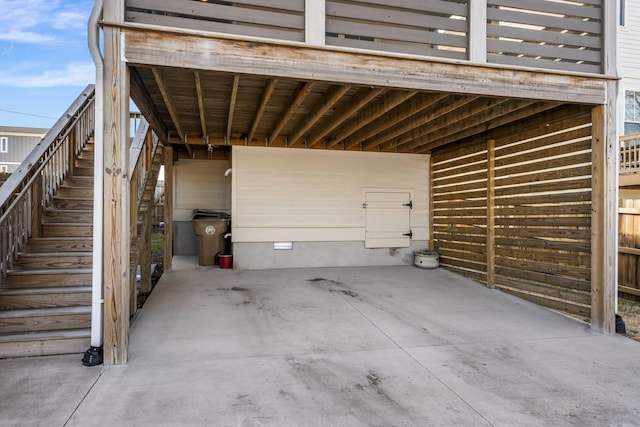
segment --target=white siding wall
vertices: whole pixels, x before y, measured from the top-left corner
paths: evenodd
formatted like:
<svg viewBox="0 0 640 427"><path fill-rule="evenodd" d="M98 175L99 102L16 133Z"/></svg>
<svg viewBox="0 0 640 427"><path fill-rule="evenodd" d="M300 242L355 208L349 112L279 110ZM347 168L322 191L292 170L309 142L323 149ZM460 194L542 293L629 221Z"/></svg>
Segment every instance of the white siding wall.
<svg viewBox="0 0 640 427"><path fill-rule="evenodd" d="M626 0L627 5L626 16L626 27L619 27L618 36L618 62L620 75L629 80L637 79L635 83L636 86L627 88L627 90L640 90L640 52L638 48L640 47L640 2L636 0Z"/></svg>
<svg viewBox="0 0 640 427"><path fill-rule="evenodd" d="M428 240L428 185L429 155L377 153L249 147L233 147L232 242L270 242L281 241L332 242L365 241L365 219L363 205L363 191L367 189L411 189L414 195L411 223L414 240Z"/></svg>
<svg viewBox="0 0 640 427"><path fill-rule="evenodd" d="M230 193L231 177L224 177L225 171L231 167L228 160L180 160L174 164L174 180L175 184L174 203L174 221L191 221L192 210L200 208L216 210L230 213Z"/></svg>

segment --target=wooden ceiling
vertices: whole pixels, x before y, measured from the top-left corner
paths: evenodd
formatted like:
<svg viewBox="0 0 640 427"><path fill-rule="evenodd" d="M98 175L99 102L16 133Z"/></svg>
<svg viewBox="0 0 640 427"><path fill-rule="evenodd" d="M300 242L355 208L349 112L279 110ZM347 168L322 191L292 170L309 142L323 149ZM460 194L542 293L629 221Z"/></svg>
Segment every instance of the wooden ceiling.
<svg viewBox="0 0 640 427"><path fill-rule="evenodd" d="M180 68L152 68L138 67L132 69L132 97L147 117L152 116L151 126L182 154L191 158L232 145L242 145L415 153L426 153L433 149L509 123L521 120L559 105L555 102L476 96L462 94L409 91L390 88L352 86L322 82L279 79L196 71Z"/></svg>

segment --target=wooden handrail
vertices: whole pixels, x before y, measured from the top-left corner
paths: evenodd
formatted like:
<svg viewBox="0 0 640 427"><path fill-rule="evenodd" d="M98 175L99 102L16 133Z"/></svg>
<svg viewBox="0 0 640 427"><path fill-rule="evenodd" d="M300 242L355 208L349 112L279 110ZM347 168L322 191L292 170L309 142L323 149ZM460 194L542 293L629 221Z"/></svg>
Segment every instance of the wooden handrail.
<svg viewBox="0 0 640 427"><path fill-rule="evenodd" d="M39 235L40 220L44 207L53 197L63 180L74 168L74 160L95 131L94 118L95 96L94 85L88 85L56 123L26 158L0 189L0 274L5 277L22 247L30 237Z"/></svg>

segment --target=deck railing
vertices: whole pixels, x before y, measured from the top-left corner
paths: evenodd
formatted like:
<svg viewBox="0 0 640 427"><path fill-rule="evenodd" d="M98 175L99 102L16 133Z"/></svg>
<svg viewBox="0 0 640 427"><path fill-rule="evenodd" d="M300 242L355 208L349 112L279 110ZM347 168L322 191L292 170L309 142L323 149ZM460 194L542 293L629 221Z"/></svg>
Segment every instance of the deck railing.
<svg viewBox="0 0 640 427"><path fill-rule="evenodd" d="M533 1L511 0L307 0L239 0L231 2L216 0L179 0L159 2L152 0L125 0L126 22L307 43L462 60L527 67L599 74L603 72L603 49L607 26L604 19L615 19L615 14L605 13L608 2L601 0L562 1L548 0Z"/></svg>
<svg viewBox="0 0 640 427"><path fill-rule="evenodd" d="M44 207L53 197L65 177L73 172L75 158L94 134L94 86L89 84L68 109L0 189L0 273L4 278L29 237L39 236L39 230Z"/></svg>
<svg viewBox="0 0 640 427"><path fill-rule="evenodd" d="M640 133L633 133L635 134L624 135L619 138L620 150L620 165L619 170L620 174L627 174L640 173Z"/></svg>
<svg viewBox="0 0 640 427"><path fill-rule="evenodd" d="M129 170L131 203L130 207L131 235L131 291L132 313L136 311L137 292L136 281L136 269L140 266L140 292L145 294L151 292L151 235L154 195L159 169L159 162L154 162L160 144L157 136L150 128L148 123L142 118L138 117L139 122L136 133L130 148L130 163Z"/></svg>

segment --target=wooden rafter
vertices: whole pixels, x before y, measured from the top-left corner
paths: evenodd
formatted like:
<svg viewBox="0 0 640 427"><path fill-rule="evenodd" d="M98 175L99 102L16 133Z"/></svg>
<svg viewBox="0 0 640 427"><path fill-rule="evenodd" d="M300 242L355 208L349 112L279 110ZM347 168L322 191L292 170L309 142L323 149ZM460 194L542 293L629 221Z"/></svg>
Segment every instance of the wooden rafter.
<svg viewBox="0 0 640 427"><path fill-rule="evenodd" d="M186 136L181 126L179 115L175 108L167 87L163 73L156 68L152 68L152 72L155 80L174 125L175 128L181 142L185 147L190 157L194 156L193 155L192 151L186 140Z"/></svg>
<svg viewBox="0 0 640 427"><path fill-rule="evenodd" d="M204 106L204 100L202 91L202 87L200 73L196 71L194 74L196 88L197 96L201 126L203 140L206 141L207 137L206 116Z"/></svg>
<svg viewBox="0 0 640 427"><path fill-rule="evenodd" d="M362 88L351 98L349 102L342 105L331 115L331 121L318 128L307 137L307 147L311 148L318 142L328 134L380 95L384 93L386 89L377 88L373 89L366 88Z"/></svg>
<svg viewBox="0 0 640 427"><path fill-rule="evenodd" d="M455 134L446 129L439 131L431 139L419 146L417 146L412 150L416 153L423 153L454 141L461 140L482 132L499 127L508 123L522 119L558 106L558 103L542 102L537 103L530 101L512 101L520 107L514 108L507 113L493 112L482 120L483 115L479 115L468 121L469 123L464 129L460 129ZM493 110L500 110L499 107Z"/></svg>
<svg viewBox="0 0 640 427"><path fill-rule="evenodd" d="M398 147L398 152L405 148L403 144L409 144L422 137L437 130L449 125L457 125L461 117L467 118L507 101L503 99L493 98L489 100L483 99L478 100L473 96L463 96L457 95L445 101L423 117L414 121L413 128L407 128L399 129L393 133L384 135L371 143L379 146L380 151L384 151Z"/></svg>
<svg viewBox="0 0 640 427"><path fill-rule="evenodd" d="M148 91L142 78L136 69L132 68L130 71L130 79L131 83L130 88L130 95L134 102L157 135L165 146L169 145L167 125L162 120L159 112Z"/></svg>
<svg viewBox="0 0 640 427"><path fill-rule="evenodd" d="M288 139L289 141L289 146L295 145L301 138L307 130L311 128L315 123L323 117L326 112L330 109L348 92L351 87L347 85L341 85L339 86L333 86L313 108L310 112L302 121Z"/></svg>
<svg viewBox="0 0 640 427"><path fill-rule="evenodd" d="M408 126L413 126L413 122L412 117L427 109L448 96L447 94L433 94L427 93L413 97L388 113L382 119L371 125L361 129L353 134L348 138L344 140L345 149L349 149L384 131L401 122L408 121Z"/></svg>
<svg viewBox="0 0 640 427"><path fill-rule="evenodd" d="M364 111L358 116L346 127L340 130L337 134L333 136L333 141L327 145L330 148L336 146L353 133L382 116L389 111L417 94L419 92L413 91L407 92L397 92L386 95L378 102Z"/></svg>
<svg viewBox="0 0 640 427"><path fill-rule="evenodd" d="M254 117L253 123L251 128L247 136L248 143L252 141L258 126L261 120L267 105L277 85L277 79L269 79L266 84L261 97L260 103Z"/></svg>
<svg viewBox="0 0 640 427"><path fill-rule="evenodd" d="M313 82L305 82L299 89L286 109L281 116L278 122L271 133L268 139L268 144L271 144L279 135L281 131L284 127L298 106L302 103L313 87Z"/></svg>
<svg viewBox="0 0 640 427"><path fill-rule="evenodd" d="M237 97L239 83L239 79L240 79L239 75L235 75L233 79L232 87L230 96L229 101L229 107L227 124L226 135L225 144L230 140L234 114Z"/></svg>

